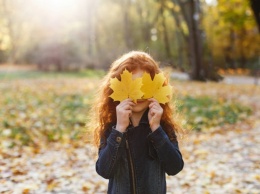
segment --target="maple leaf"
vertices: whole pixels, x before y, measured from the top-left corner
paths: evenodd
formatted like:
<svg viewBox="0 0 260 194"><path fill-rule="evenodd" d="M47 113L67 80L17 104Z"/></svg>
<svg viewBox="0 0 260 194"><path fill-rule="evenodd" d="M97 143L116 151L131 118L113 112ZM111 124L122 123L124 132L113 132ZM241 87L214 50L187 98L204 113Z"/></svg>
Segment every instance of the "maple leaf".
<svg viewBox="0 0 260 194"><path fill-rule="evenodd" d="M110 97L115 101L121 101L126 99L129 98L133 100L135 102L138 100L136 99L141 99L143 95L143 93L141 90L142 82L142 78L137 78L133 80L132 77L132 73L125 69L121 75L121 81L120 81L116 78L111 78L110 81L110 87L113 91L113 93L108 97Z"/></svg>
<svg viewBox="0 0 260 194"><path fill-rule="evenodd" d="M154 98L160 103L164 104L170 101L169 96L171 95L171 91L172 89L170 85L163 86L164 83L166 79L163 73L156 74L153 80L152 81L151 75L145 72L143 75L142 79L143 85L141 88L141 89L144 94L143 98L146 99L150 98Z"/></svg>

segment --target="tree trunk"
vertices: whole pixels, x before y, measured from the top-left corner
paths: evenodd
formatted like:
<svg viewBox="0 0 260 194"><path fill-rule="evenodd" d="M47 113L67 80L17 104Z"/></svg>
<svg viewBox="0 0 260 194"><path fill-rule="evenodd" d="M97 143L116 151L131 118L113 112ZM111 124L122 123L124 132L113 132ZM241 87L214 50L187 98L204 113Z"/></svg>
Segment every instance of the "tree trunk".
<svg viewBox="0 0 260 194"><path fill-rule="evenodd" d="M203 71L202 58L202 43L200 34L199 23L199 3L195 0L188 0L184 2L180 0L176 0L180 6L183 15L189 30L189 35L188 39L189 45L188 56L189 54L189 60L191 67L190 78L193 80L197 80L204 81L205 79L205 71Z"/></svg>
<svg viewBox="0 0 260 194"><path fill-rule="evenodd" d="M186 48L188 48L189 36L185 34L183 30L182 30L180 18L179 14L178 14L173 10L175 9L171 9L171 14L172 14L175 21L175 26L176 24L177 30L175 32L177 38L176 39L177 44L178 48L178 60L177 58L178 63L178 67L179 67L181 71L184 71L185 67L184 66L184 61L183 59ZM183 41L184 39L184 43Z"/></svg>
<svg viewBox="0 0 260 194"><path fill-rule="evenodd" d="M123 18L123 25L122 25L124 29L123 28L124 32L124 37L126 46L128 49L132 49L133 47L133 40L131 34L131 24L129 15L129 11L131 4L131 0L123 0L122 2Z"/></svg>
<svg viewBox="0 0 260 194"><path fill-rule="evenodd" d="M163 36L164 39L165 49L166 54L169 59L171 58L171 52L169 39L167 31L168 31L167 28L165 15L164 14L165 6L164 4L165 0L161 0L161 7L160 12L162 19L163 34L164 38Z"/></svg>
<svg viewBox="0 0 260 194"><path fill-rule="evenodd" d="M240 60L240 68L246 68L247 59L246 58L244 48L245 50L243 43L245 38L246 32L246 30L244 26L241 28L240 35L240 40L239 38L240 47L239 45L240 52L239 50L240 54L240 58L239 56Z"/></svg>
<svg viewBox="0 0 260 194"><path fill-rule="evenodd" d="M190 47L191 58L192 70L190 75L192 80L203 80L205 79L204 74L205 76L205 72L203 72L202 63L202 49L200 32L198 20L199 15L197 6L195 1L191 0L193 1L190 1L190 11L191 9L190 19L191 23L190 28L190 35L189 39Z"/></svg>
<svg viewBox="0 0 260 194"><path fill-rule="evenodd" d="M142 39L148 47L150 45L151 35L150 33L151 29L151 22L148 21L149 13L145 14L144 15L144 11L148 11L149 10L145 9L147 6L147 2L145 1L141 1L137 3L135 4L137 4L136 9L137 7L137 12L139 15L140 23L140 27L142 35Z"/></svg>
<svg viewBox="0 0 260 194"><path fill-rule="evenodd" d="M226 67L230 68L235 69L236 67L234 59L234 51L235 37L235 33L232 27L230 27L229 35L229 39L230 43L228 45L225 49L225 55Z"/></svg>
<svg viewBox="0 0 260 194"><path fill-rule="evenodd" d="M258 0L250 0L251 6L252 9L257 23L258 25L258 29L260 34L260 1Z"/></svg>
<svg viewBox="0 0 260 194"><path fill-rule="evenodd" d="M203 57L202 50L202 36L201 38L202 31L200 28L200 18L201 14L200 9L200 1L198 0L171 0L174 2L172 3L177 3L180 7L181 12L185 22L186 22L188 29L189 34L187 40L189 46L188 53L189 62L191 67L190 78L193 80L205 81L206 79L217 81L221 79L221 77L215 72L213 72L214 68L208 68L207 66L211 64L203 64L202 55Z"/></svg>
<svg viewBox="0 0 260 194"><path fill-rule="evenodd" d="M97 13L95 13L98 1L92 2L89 0L88 0L85 2L86 10L87 10L86 13L86 38L87 51L88 57L89 57L88 62L90 62L93 60L95 51L95 45L96 47L95 40L95 35L96 37L95 28L95 14Z"/></svg>
<svg viewBox="0 0 260 194"><path fill-rule="evenodd" d="M13 23L13 19L11 14L7 5L8 2L5 0L3 0L2 3L4 14L5 17L7 22L7 27L10 39L11 47L11 49L9 53L8 59L8 63L12 64L16 63L16 56L17 48L15 42L15 36L13 28L14 24Z"/></svg>

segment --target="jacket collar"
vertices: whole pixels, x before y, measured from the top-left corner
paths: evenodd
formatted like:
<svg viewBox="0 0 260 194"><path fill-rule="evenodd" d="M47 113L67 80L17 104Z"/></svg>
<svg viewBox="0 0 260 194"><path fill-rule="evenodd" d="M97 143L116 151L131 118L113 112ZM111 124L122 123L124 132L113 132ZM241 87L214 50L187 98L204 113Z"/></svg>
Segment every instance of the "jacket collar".
<svg viewBox="0 0 260 194"><path fill-rule="evenodd" d="M149 109L148 107L145 112L143 114L139 123L139 124L143 123L144 124L148 124L149 123L148 119L148 115Z"/></svg>
<svg viewBox="0 0 260 194"><path fill-rule="evenodd" d="M149 122L148 118L148 114L149 108L147 108L143 114L140 120L139 125L142 124L148 124ZM133 125L131 123L131 119L130 121L130 125Z"/></svg>

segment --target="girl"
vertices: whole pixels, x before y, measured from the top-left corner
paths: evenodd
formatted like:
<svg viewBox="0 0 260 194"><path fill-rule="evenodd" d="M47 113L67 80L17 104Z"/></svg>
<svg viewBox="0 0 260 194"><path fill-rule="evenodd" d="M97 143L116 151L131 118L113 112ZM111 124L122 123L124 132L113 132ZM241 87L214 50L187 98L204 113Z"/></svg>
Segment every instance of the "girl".
<svg viewBox="0 0 260 194"><path fill-rule="evenodd" d="M165 172L169 175L175 175L183 169L184 163L178 145L176 134L181 131L181 127L174 121L172 116L173 110L167 102L165 105L160 104L154 98L146 99L139 99L136 103L129 99L125 99L119 103L108 97L114 92L110 87L110 78L118 78L120 81L120 75L125 69L132 73L134 79L142 76L144 72L150 73L152 79L156 74L161 72L156 62L146 53L137 51L133 51L124 55L113 63L107 75L104 79L102 83L97 101L94 108L96 111L96 120L91 119L95 126L95 142L99 147L99 152L98 159L96 163L96 170L99 175L109 180L108 189L108 194L166 194L166 183Z"/></svg>

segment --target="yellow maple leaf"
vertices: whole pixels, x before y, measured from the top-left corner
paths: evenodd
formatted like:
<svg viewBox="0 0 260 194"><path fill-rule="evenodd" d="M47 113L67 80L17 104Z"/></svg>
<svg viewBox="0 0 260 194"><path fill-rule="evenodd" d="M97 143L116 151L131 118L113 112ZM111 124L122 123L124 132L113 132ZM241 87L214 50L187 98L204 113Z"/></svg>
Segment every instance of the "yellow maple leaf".
<svg viewBox="0 0 260 194"><path fill-rule="evenodd" d="M142 78L137 78L133 80L132 77L132 73L125 69L121 75L121 81L120 81L116 78L111 78L110 81L110 87L113 91L113 93L108 97L110 97L115 101L120 101L120 102L128 98L132 99L135 103L137 100L137 99L141 99L143 95L143 93L141 90L142 82Z"/></svg>
<svg viewBox="0 0 260 194"><path fill-rule="evenodd" d="M144 94L143 98L146 99L150 98L154 98L160 103L164 104L168 102L169 102L170 98L168 97L171 95L171 91L172 89L170 85L163 86L164 83L166 79L162 72L160 73L155 75L153 81L150 75L151 74L145 72L143 75L142 79L143 85L141 88L141 89Z"/></svg>

